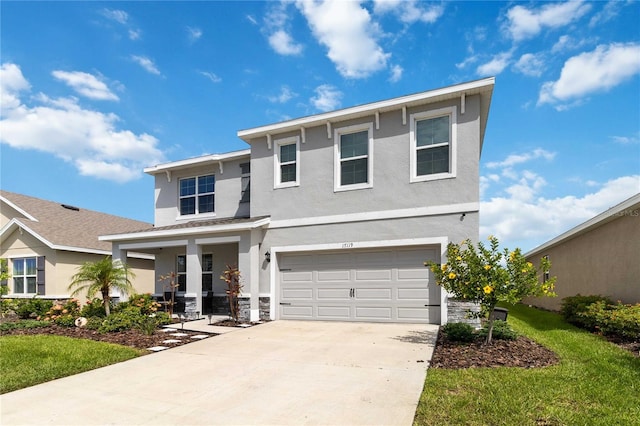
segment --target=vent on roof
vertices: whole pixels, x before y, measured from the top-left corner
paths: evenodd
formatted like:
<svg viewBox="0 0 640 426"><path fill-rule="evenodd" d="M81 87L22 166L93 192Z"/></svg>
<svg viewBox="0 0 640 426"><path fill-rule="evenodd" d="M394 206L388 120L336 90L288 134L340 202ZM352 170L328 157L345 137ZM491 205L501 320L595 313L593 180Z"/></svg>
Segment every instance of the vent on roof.
<svg viewBox="0 0 640 426"><path fill-rule="evenodd" d="M63 208L75 211L79 211L80 209L78 207L70 205L65 204L61 204L61 205Z"/></svg>

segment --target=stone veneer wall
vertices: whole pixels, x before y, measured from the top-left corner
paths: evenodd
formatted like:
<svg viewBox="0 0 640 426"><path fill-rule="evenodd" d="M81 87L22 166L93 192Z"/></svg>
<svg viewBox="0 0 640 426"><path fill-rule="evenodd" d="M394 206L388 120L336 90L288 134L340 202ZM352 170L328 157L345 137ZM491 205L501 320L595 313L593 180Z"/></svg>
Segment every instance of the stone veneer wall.
<svg viewBox="0 0 640 426"><path fill-rule="evenodd" d="M229 308L227 296L213 296L213 314L222 314L229 315ZM270 320L270 297L259 297L259 316L260 320ZM240 321L250 321L250 298L239 298L239 306L240 310L239 317Z"/></svg>
<svg viewBox="0 0 640 426"><path fill-rule="evenodd" d="M452 299L448 299L447 305L448 313L448 322L451 323L461 322L469 324L476 328L481 328L481 322L479 318L472 318L468 317L469 311L474 312L480 312L480 307L478 304L471 302Z"/></svg>

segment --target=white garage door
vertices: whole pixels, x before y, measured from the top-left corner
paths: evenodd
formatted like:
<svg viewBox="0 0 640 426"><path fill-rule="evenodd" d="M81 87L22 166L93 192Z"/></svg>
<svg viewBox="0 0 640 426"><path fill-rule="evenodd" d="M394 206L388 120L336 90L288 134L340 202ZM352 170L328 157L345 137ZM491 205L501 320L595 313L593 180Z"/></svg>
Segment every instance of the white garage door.
<svg viewBox="0 0 640 426"><path fill-rule="evenodd" d="M280 276L279 295L280 319L291 319L392 322L440 323L440 288L435 284L429 271L424 265L424 261L437 259L437 249L433 247L413 248L359 251L347 250L336 252L319 252L283 254L279 259Z"/></svg>

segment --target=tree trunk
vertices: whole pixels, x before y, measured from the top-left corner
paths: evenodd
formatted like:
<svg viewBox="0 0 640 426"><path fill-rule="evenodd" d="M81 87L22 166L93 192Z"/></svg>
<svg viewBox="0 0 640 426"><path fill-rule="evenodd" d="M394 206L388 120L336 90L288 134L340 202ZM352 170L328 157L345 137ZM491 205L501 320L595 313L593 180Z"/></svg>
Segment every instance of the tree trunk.
<svg viewBox="0 0 640 426"><path fill-rule="evenodd" d="M485 342L486 345L491 344L492 340L492 336L494 321L494 320L490 313L489 319L488 330L487 336Z"/></svg>
<svg viewBox="0 0 640 426"><path fill-rule="evenodd" d="M107 318L110 314L110 298L109 293L108 291L102 293L103 300L105 311Z"/></svg>

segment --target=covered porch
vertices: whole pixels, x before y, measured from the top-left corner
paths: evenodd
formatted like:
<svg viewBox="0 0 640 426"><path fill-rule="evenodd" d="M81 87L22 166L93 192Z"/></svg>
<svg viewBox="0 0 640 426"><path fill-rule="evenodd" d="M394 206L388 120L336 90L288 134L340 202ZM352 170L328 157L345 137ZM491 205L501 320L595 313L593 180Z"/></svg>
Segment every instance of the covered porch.
<svg viewBox="0 0 640 426"><path fill-rule="evenodd" d="M154 296L159 300L166 300L171 291L171 281L176 284L174 311L183 313L191 319L213 314L225 313L229 310L226 295L226 284L220 278L227 266L237 266L241 274L242 292L240 298L241 315L243 320L256 321L269 317L268 302L260 301L259 284L259 271L262 263L267 261L259 254L265 228L269 225L269 216L256 218L237 218L194 221L176 225L154 228L123 234L103 236L99 239L112 243L112 260L125 260L129 251L153 254L155 258L155 271Z"/></svg>

